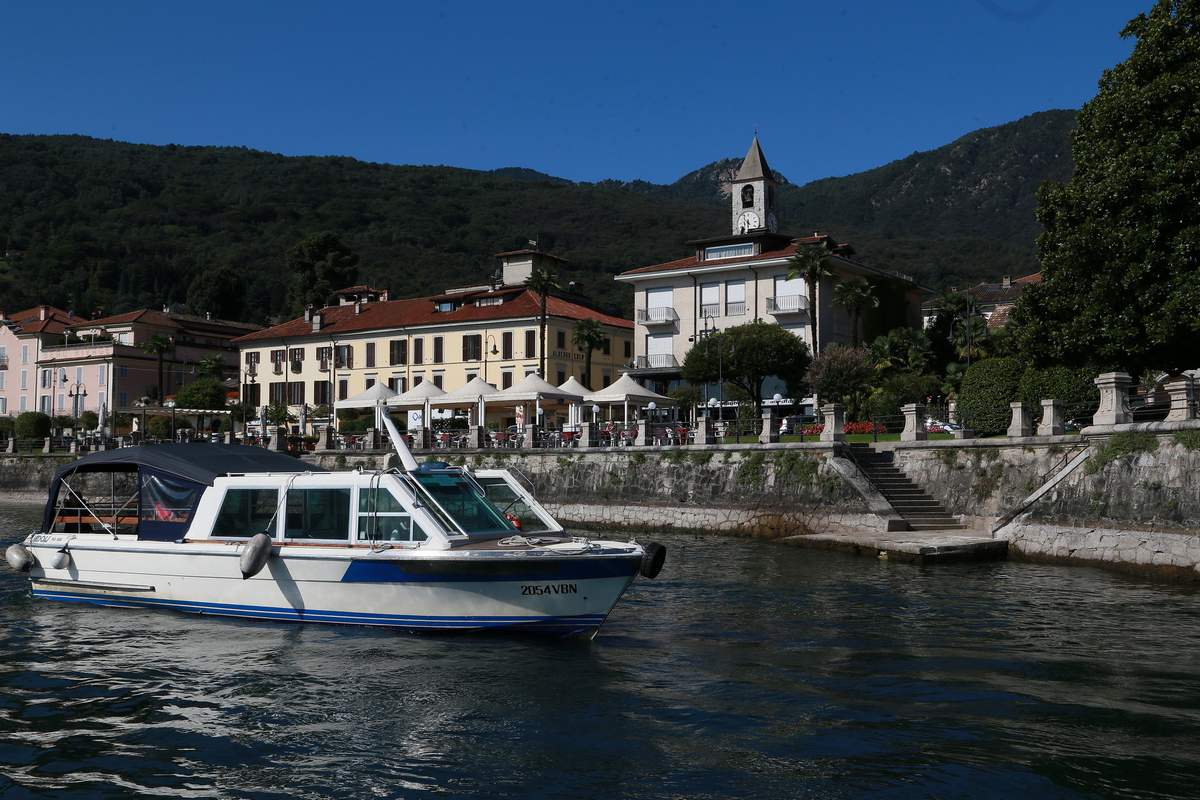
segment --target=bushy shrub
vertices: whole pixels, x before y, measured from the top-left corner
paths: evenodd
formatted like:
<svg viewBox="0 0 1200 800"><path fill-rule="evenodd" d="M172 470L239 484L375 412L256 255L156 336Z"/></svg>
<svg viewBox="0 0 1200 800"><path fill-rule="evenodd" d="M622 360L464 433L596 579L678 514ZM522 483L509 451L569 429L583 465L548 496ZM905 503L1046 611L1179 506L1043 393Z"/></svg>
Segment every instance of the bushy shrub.
<svg viewBox="0 0 1200 800"><path fill-rule="evenodd" d="M51 421L49 416L41 412L23 412L16 417L15 426L16 437L22 439L40 439L50 436Z"/></svg>
<svg viewBox="0 0 1200 800"><path fill-rule="evenodd" d="M965 426L983 434L994 434L1006 431L1011 419L1010 403L1018 399L1020 382L1024 369L1022 362L1016 358L1005 357L987 359L972 364L963 377L958 403L958 413Z"/></svg>
<svg viewBox="0 0 1200 800"><path fill-rule="evenodd" d="M95 411L86 410L81 413L79 419L80 425L86 430L90 431L97 428L99 421L98 415Z"/></svg>
<svg viewBox="0 0 1200 800"><path fill-rule="evenodd" d="M0 417L0 439L11 438L14 428L14 419L7 417Z"/></svg>
<svg viewBox="0 0 1200 800"><path fill-rule="evenodd" d="M924 403L929 396L938 394L940 387L939 380L935 376L906 372L897 372L888 377L880 383L871 394L868 410L871 415L878 418L899 416L901 406L911 403Z"/></svg>
<svg viewBox="0 0 1200 800"><path fill-rule="evenodd" d="M1057 399L1065 405L1069 417L1086 416L1095 411L1099 400L1099 391L1093 382L1095 371L1085 368L1073 368L1058 366L1043 368L1028 367L1021 376L1018 389L1018 398L1040 413L1040 404L1043 399Z"/></svg>
<svg viewBox="0 0 1200 800"><path fill-rule="evenodd" d="M146 425L148 435L155 438L164 439L171 437L171 421L169 417L156 415L148 418Z"/></svg>
<svg viewBox="0 0 1200 800"><path fill-rule="evenodd" d="M182 387L177 391L175 400L177 408L196 409L224 409L226 404L226 390L222 381L208 377L201 377Z"/></svg>
<svg viewBox="0 0 1200 800"><path fill-rule="evenodd" d="M851 348L839 345L831 345L813 359L808 376L811 387L823 403L839 403L845 405L850 415L859 415L864 398L876 373L869 354L863 348Z"/></svg>

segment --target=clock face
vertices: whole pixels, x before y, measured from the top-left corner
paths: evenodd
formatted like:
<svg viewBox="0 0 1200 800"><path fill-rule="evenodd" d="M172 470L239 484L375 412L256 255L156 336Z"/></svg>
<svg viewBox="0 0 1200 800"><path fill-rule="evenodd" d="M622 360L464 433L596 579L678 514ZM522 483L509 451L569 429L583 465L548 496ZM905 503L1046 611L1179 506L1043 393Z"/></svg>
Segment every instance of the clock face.
<svg viewBox="0 0 1200 800"><path fill-rule="evenodd" d="M777 232L778 228L777 218L773 212L769 212L767 216L767 224L768 230L773 233Z"/></svg>
<svg viewBox="0 0 1200 800"><path fill-rule="evenodd" d="M761 226L760 218L756 212L752 211L746 211L740 215L738 221L739 229L747 231L757 229Z"/></svg>

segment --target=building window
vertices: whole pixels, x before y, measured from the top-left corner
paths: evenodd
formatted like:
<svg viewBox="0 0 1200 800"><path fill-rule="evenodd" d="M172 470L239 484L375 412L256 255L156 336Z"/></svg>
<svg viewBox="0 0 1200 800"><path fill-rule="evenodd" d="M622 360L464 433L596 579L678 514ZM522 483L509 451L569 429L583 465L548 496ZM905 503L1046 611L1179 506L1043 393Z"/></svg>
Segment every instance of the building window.
<svg viewBox="0 0 1200 800"><path fill-rule="evenodd" d="M565 371L561 369L557 371L557 384L562 385L566 380Z"/></svg>
<svg viewBox="0 0 1200 800"><path fill-rule="evenodd" d="M624 358L628 359L632 357L632 342L629 340L623 340L623 346Z"/></svg>
<svg viewBox="0 0 1200 800"><path fill-rule="evenodd" d="M566 348L566 336L565 331L559 330L557 333L557 339L556 337L557 344L557 348L561 350Z"/></svg>
<svg viewBox="0 0 1200 800"><path fill-rule="evenodd" d="M704 260L707 261L738 257L750 256L754 255L754 245L751 243L742 244L722 245L705 248L704 253Z"/></svg>
<svg viewBox="0 0 1200 800"><path fill-rule="evenodd" d="M341 400L347 399L348 395L348 382L345 378L338 381L338 399Z"/></svg>
<svg viewBox="0 0 1200 800"><path fill-rule="evenodd" d="M313 382L313 403L318 406L329 404L330 386L328 382L324 380L318 380Z"/></svg>
<svg viewBox="0 0 1200 800"><path fill-rule="evenodd" d="M602 373L603 388L611 385L611 374L607 371Z"/></svg>
<svg viewBox="0 0 1200 800"><path fill-rule="evenodd" d="M128 378L128 365L120 365L118 368L118 377L123 378Z"/></svg>
<svg viewBox="0 0 1200 800"><path fill-rule="evenodd" d="M537 330L527 330L525 333L525 358L532 358L537 356L537 349L536 345L537 337Z"/></svg>
<svg viewBox="0 0 1200 800"><path fill-rule="evenodd" d="M478 373L470 371L467 371L465 378L466 382L468 383L478 377Z"/></svg>
<svg viewBox="0 0 1200 800"><path fill-rule="evenodd" d="M422 383L424 379L424 376L420 374L414 376L413 380L413 384L414 388Z"/></svg>
<svg viewBox="0 0 1200 800"><path fill-rule="evenodd" d="M128 393L123 391L119 393L119 403L122 408L128 407ZM22 408L24 408L24 403L22 402ZM22 401L25 399L22 397Z"/></svg>
<svg viewBox="0 0 1200 800"><path fill-rule="evenodd" d="M366 368L375 368L375 343L373 342L366 343L365 364Z"/></svg>
<svg viewBox="0 0 1200 800"><path fill-rule="evenodd" d="M473 335L464 335L463 340L463 361L477 361L482 359L482 335L477 334Z"/></svg>
<svg viewBox="0 0 1200 800"><path fill-rule="evenodd" d="M440 336L435 336L433 339L433 363L438 364L443 363L444 359L444 337Z"/></svg>
<svg viewBox="0 0 1200 800"><path fill-rule="evenodd" d="M375 378L369 377L365 379L365 389L369 389L373 387L377 382Z"/></svg>
<svg viewBox="0 0 1200 800"><path fill-rule="evenodd" d="M440 374L434 374L432 379L434 384L437 388L442 389L443 385L444 375L439 373Z"/></svg>
<svg viewBox="0 0 1200 800"><path fill-rule="evenodd" d="M255 407L259 407L261 400L261 384L244 384L242 388L242 401L244 405Z"/></svg>
<svg viewBox="0 0 1200 800"><path fill-rule="evenodd" d="M19 399L19 411L23 413L28 410L27 403L27 397L23 394Z"/></svg>
<svg viewBox="0 0 1200 800"><path fill-rule="evenodd" d="M524 371L524 377L529 377L529 376L537 374L536 368L532 367L526 367Z"/></svg>
<svg viewBox="0 0 1200 800"><path fill-rule="evenodd" d="M20 390L28 390L28 370L21 370L20 375Z"/></svg>
<svg viewBox="0 0 1200 800"><path fill-rule="evenodd" d="M440 301L435 304L435 310L442 313L454 311L454 303L451 301Z"/></svg>
<svg viewBox="0 0 1200 800"><path fill-rule="evenodd" d="M725 312L726 316L739 316L744 315L746 310L745 301L745 281L740 279L727 281L725 285Z"/></svg>
<svg viewBox="0 0 1200 800"><path fill-rule="evenodd" d="M75 383L83 383L83 366L77 366L75 372Z"/></svg>
<svg viewBox="0 0 1200 800"><path fill-rule="evenodd" d="M287 383L283 382L273 382L269 384L269 401L271 405L283 405L286 400Z"/></svg>
<svg viewBox="0 0 1200 800"><path fill-rule="evenodd" d="M97 368L97 375L98 385L102 386L106 385L107 381L107 367L102 365Z"/></svg>
<svg viewBox="0 0 1200 800"><path fill-rule="evenodd" d="M393 340L389 342L389 357L390 365L394 366L407 364L408 358L408 353L407 340Z"/></svg>
<svg viewBox="0 0 1200 800"><path fill-rule="evenodd" d="M7 398L0 397L0 415L7 414L8 411L7 406Z"/></svg>
<svg viewBox="0 0 1200 800"><path fill-rule="evenodd" d="M65 395L60 393L57 397L57 407L60 412L65 411Z"/></svg>
<svg viewBox="0 0 1200 800"><path fill-rule="evenodd" d="M706 283L701 285L700 312L701 318L716 317L720 315L720 285L717 283Z"/></svg>
<svg viewBox="0 0 1200 800"><path fill-rule="evenodd" d="M288 405L301 405L305 403L305 384L301 381L296 381L287 383Z"/></svg>
<svg viewBox="0 0 1200 800"><path fill-rule="evenodd" d="M502 335L502 358L506 360L513 358L513 332L504 332Z"/></svg>
<svg viewBox="0 0 1200 800"><path fill-rule="evenodd" d="M29 354L28 345L21 345L21 362L23 365L27 365L29 361Z"/></svg>
<svg viewBox="0 0 1200 800"><path fill-rule="evenodd" d="M752 208L754 205L754 186L751 184L746 184L741 191L742 207L745 208Z"/></svg>
<svg viewBox="0 0 1200 800"><path fill-rule="evenodd" d="M479 307L500 305L503 301L503 296L494 296L490 297L480 298L476 300L476 306Z"/></svg>
<svg viewBox="0 0 1200 800"><path fill-rule="evenodd" d="M413 340L413 364L423 364L424 356L424 351L423 338L418 337Z"/></svg>
<svg viewBox="0 0 1200 800"><path fill-rule="evenodd" d="M7 371L0 371L0 389L6 389L6 379Z"/></svg>
<svg viewBox="0 0 1200 800"><path fill-rule="evenodd" d="M354 365L353 362L353 349L351 345L337 345L335 352L335 369L352 369Z"/></svg>
<svg viewBox="0 0 1200 800"><path fill-rule="evenodd" d="M501 388L504 389L510 388L513 384L513 374L510 370L502 373L502 384Z"/></svg>
<svg viewBox="0 0 1200 800"><path fill-rule="evenodd" d="M258 364L260 361L260 353L255 351L247 351L245 355L245 361L246 365Z"/></svg>
<svg viewBox="0 0 1200 800"><path fill-rule="evenodd" d="M601 351L605 355L611 355L611 338L605 337L602 343Z"/></svg>

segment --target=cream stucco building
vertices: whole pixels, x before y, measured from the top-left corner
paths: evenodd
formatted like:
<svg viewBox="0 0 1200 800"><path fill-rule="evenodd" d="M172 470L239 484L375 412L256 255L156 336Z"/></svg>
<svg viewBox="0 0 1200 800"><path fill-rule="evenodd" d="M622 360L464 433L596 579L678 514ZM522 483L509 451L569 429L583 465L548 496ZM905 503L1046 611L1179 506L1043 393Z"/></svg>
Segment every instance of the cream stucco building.
<svg viewBox="0 0 1200 800"><path fill-rule="evenodd" d="M535 265L549 267L559 259L532 249L500 254L503 280L497 285L467 287L425 297L390 300L386 292L361 286L338 291L336 305L306 311L305 316L238 338L243 372L242 397L247 406L288 405L296 414L303 405L311 409L352 397L379 382L400 393L428 380L449 393L477 376L502 389L539 370L539 296L523 284ZM593 352L591 388L600 388L614 381L633 357L632 322L589 307L579 300L552 295L547 303L546 380L559 385L572 376L586 384L585 354L571 340L577 322L591 318L600 323L605 343Z"/></svg>

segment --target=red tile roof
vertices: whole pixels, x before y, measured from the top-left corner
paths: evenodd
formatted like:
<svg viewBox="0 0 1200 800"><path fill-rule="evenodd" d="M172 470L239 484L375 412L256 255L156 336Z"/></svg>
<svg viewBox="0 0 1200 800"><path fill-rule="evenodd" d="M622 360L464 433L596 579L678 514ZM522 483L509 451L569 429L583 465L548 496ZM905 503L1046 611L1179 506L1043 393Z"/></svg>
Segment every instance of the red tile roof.
<svg viewBox="0 0 1200 800"><path fill-rule="evenodd" d="M56 334L61 333L72 324L78 322L78 318L63 310L55 307L45 306L48 318L42 321L41 316L43 306L32 307L6 315L7 319L18 324L21 333L45 333Z"/></svg>
<svg viewBox="0 0 1200 800"><path fill-rule="evenodd" d="M202 330L231 336L239 332L252 332L260 328L250 323L229 321L150 309L141 309L91 320L80 320L76 318L71 328L88 328L100 326L111 326L138 323L164 328Z"/></svg>
<svg viewBox="0 0 1200 800"><path fill-rule="evenodd" d="M800 245L808 245L828 241L835 246L835 254L839 245L824 234L799 237L784 247L762 252L757 255L732 258L724 258L708 262L699 260L696 253L689 257L659 264L636 268L624 271L617 276L638 275L659 272L665 272L703 266L724 266L777 258L785 258L794 255Z"/></svg>
<svg viewBox="0 0 1200 800"><path fill-rule="evenodd" d="M320 310L322 325L319 334L314 334L311 323L301 317L234 339L237 344L267 339L296 338L397 328L469 322L496 321L537 316L541 313L538 297L533 291L524 290L518 296L499 305L476 306L471 301L452 311L440 312L435 310L434 298L426 297L365 303L357 315L352 305L326 307ZM555 296L550 296L547 305L548 316L576 320L593 319L610 326L633 329L631 321L603 313Z"/></svg>

